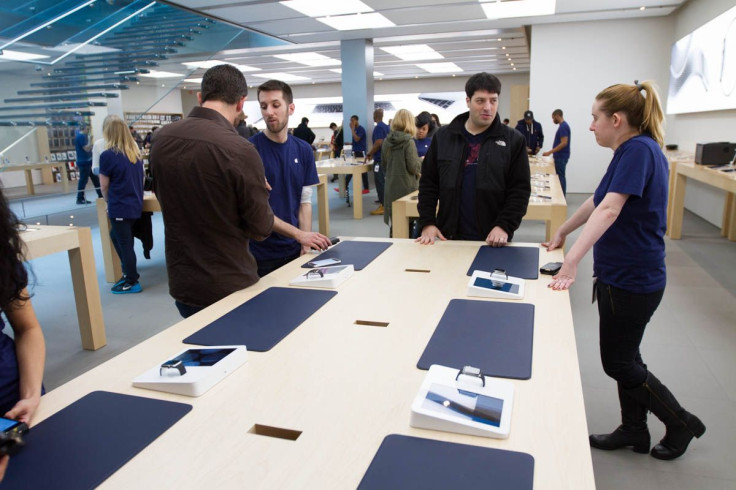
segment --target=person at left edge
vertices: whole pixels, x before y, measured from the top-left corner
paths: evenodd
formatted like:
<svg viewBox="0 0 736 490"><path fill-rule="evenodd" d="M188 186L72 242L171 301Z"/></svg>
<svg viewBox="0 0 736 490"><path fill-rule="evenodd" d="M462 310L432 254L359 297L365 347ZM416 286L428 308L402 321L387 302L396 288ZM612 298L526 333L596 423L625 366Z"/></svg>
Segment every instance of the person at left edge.
<svg viewBox="0 0 736 490"><path fill-rule="evenodd" d="M106 149L100 156L100 179L102 191L107 203L107 211L111 225L111 239L120 259L124 275L113 286L111 290L113 294L138 293L142 291L137 270L137 262L134 246L133 228L135 223L142 215L144 170L139 148L122 120L118 118L109 121L104 130L105 145Z"/></svg>
<svg viewBox="0 0 736 490"><path fill-rule="evenodd" d="M92 149L93 145L90 141L89 134L89 125L83 122L76 134L75 141L75 146L77 159L76 164L78 168L79 172L78 191L76 204L88 204L92 203L85 198L85 188L89 180L91 180L99 197L102 198L102 194L100 188L100 183L98 177L92 173Z"/></svg>
<svg viewBox="0 0 736 490"><path fill-rule="evenodd" d="M250 249L257 261L259 278L264 276L309 251L315 242L321 250L330 246L330 238L311 230L312 222L312 210L311 199L313 188L319 182L312 149L308 143L288 133L288 121L295 109L291 86L279 80L269 80L259 86L257 95L266 129L250 139L263 161L266 179L270 187L269 203L275 215L274 232L262 242L250 242Z"/></svg>

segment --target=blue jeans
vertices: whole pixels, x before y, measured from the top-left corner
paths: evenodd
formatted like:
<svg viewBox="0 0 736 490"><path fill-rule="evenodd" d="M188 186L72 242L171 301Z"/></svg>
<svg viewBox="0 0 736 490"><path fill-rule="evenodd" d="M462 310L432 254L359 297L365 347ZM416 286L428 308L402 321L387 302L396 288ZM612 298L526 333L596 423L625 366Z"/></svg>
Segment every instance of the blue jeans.
<svg viewBox="0 0 736 490"><path fill-rule="evenodd" d="M187 318L197 313L205 308L205 307L194 306L183 303L175 299L175 304L180 314L183 318Z"/></svg>
<svg viewBox="0 0 736 490"><path fill-rule="evenodd" d="M597 281L594 286L598 305L600 338L600 352L603 369L607 375L617 381L626 389L641 385L647 378L647 367L640 354L640 346L646 326L659 305L664 293L664 289L651 293L634 293Z"/></svg>
<svg viewBox="0 0 736 490"><path fill-rule="evenodd" d="M111 230L110 234L115 248L121 260L123 272L128 283L134 283L138 281L139 275L137 271L137 260L134 248L133 226L137 219L120 219L111 218Z"/></svg>
<svg viewBox="0 0 736 490"><path fill-rule="evenodd" d="M367 173L363 173L362 176L363 189L369 190L369 181ZM347 188L352 179L352 174L348 174L346 177L345 184L346 188ZM354 154L355 157L361 157L365 156L364 151L355 151Z"/></svg>
<svg viewBox="0 0 736 490"><path fill-rule="evenodd" d="M92 162L87 163L76 163L79 171L78 190L77 201L81 202L85 200L84 190L89 180L91 180L99 197L102 198L100 187L99 177L92 173Z"/></svg>
<svg viewBox="0 0 736 490"><path fill-rule="evenodd" d="M568 162L569 158L563 159L554 159L555 169L560 181L562 189L564 195L566 195L566 184L565 169Z"/></svg>
<svg viewBox="0 0 736 490"><path fill-rule="evenodd" d="M385 170L381 163L379 162L374 164L374 177L376 190L379 202L383 205L384 203L385 176ZM379 171L375 171L375 165L379 165Z"/></svg>

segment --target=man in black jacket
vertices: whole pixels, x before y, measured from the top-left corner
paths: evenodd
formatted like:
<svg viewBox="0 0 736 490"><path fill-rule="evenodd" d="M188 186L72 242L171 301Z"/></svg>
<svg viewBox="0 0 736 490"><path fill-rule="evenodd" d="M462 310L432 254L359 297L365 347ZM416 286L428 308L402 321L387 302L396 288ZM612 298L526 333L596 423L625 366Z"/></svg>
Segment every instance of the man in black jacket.
<svg viewBox="0 0 736 490"><path fill-rule="evenodd" d="M301 118L301 123L294 131L294 136L301 139L305 141L311 145L316 137L314 133L307 125L309 121L306 117Z"/></svg>
<svg viewBox="0 0 736 490"><path fill-rule="evenodd" d="M450 124L440 128L433 138L422 165L418 203L420 237L416 240L423 244L432 244L436 239L482 240L494 247L504 246L512 237L526 212L531 189L529 165L525 142L521 134L501 123L497 113L501 83L496 77L487 73L479 73L468 79L465 89L469 111L456 117Z"/></svg>

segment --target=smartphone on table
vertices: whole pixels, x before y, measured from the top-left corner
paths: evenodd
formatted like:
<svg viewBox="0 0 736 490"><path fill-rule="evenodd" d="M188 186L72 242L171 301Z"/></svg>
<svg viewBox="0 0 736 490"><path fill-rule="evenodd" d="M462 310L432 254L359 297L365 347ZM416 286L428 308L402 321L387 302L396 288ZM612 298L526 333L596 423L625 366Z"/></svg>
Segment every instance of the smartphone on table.
<svg viewBox="0 0 736 490"><path fill-rule="evenodd" d="M335 258L327 258L329 259L315 260L307 262L307 266L315 268L318 267L322 267L336 265L341 263L341 259Z"/></svg>
<svg viewBox="0 0 736 490"><path fill-rule="evenodd" d="M540 273L548 275L554 275L558 273L562 266L562 262L550 262L543 265L540 269Z"/></svg>

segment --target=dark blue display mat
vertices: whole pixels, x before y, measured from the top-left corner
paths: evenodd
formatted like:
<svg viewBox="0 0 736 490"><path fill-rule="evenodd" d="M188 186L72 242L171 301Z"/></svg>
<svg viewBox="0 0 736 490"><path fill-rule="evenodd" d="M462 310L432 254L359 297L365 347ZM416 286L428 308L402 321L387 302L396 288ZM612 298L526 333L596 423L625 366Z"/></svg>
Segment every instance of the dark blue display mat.
<svg viewBox="0 0 736 490"><path fill-rule="evenodd" d="M460 369L465 365L480 368L484 375L517 379L527 379L531 378L534 322L534 304L454 299L449 304L417 364L418 368L426 370L434 364Z"/></svg>
<svg viewBox="0 0 736 490"><path fill-rule="evenodd" d="M496 269L504 269L508 276L516 277L524 279L537 279L539 272L539 247L513 247L509 246L503 247L482 246L478 251L473 262L468 270L467 275L471 276L474 270L478 270L488 272L492 272Z"/></svg>
<svg viewBox="0 0 736 490"><path fill-rule="evenodd" d="M330 258L336 258L341 260L341 264L347 265L352 264L355 270L362 270L388 248L393 244L389 242L372 242L352 240L341 242L322 253L309 260L309 262L316 260L322 260ZM304 264L302 268L312 268L308 265Z"/></svg>
<svg viewBox="0 0 736 490"><path fill-rule="evenodd" d="M383 490L387 489L418 490L500 489L507 490L532 490L534 478L534 457L525 453L502 450L393 434L384 439L359 485L358 490Z"/></svg>
<svg viewBox="0 0 736 490"><path fill-rule="evenodd" d="M96 391L85 396L30 429L26 437L26 445L11 460L4 480L0 485L1 489L46 489L63 490L92 489L99 485L173 425L192 409L191 405L101 391Z"/></svg>
<svg viewBox="0 0 736 490"><path fill-rule="evenodd" d="M271 287L211 323L185 339L183 343L207 346L224 345L245 345L248 350L261 352L269 350L284 338L338 293L334 291L328 291L275 287Z"/></svg>

